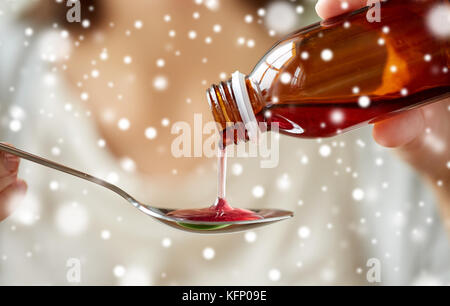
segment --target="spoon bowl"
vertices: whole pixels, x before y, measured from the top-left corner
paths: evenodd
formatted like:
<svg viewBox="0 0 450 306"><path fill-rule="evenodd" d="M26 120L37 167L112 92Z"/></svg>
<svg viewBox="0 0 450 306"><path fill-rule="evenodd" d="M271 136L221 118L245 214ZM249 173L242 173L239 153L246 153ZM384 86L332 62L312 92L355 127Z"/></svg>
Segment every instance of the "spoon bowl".
<svg viewBox="0 0 450 306"><path fill-rule="evenodd" d="M291 218L294 214L289 211L278 210L274 209L250 210L263 218L255 220L235 221L222 221L218 222L206 221L195 221L171 217L166 215L175 210L157 208L153 207L149 207L141 204L140 210L146 214L154 217L167 225L180 230L194 233L207 234L232 233L245 231ZM155 212L158 216L151 215ZM151 213L147 211L151 209Z"/></svg>
<svg viewBox="0 0 450 306"><path fill-rule="evenodd" d="M164 208L159 208L144 204L138 201L133 197L117 186L103 180L82 172L57 163L38 156L10 146L0 142L0 150L19 157L52 169L69 174L96 184L106 188L116 193L126 200L136 208L145 214L156 219L161 222L176 229L188 232L206 234L215 234L239 232L248 230L267 225L293 217L293 212L274 209L250 210L262 217L261 219L240 221L222 221L218 222L206 221L196 221L168 216L169 212L176 211Z"/></svg>

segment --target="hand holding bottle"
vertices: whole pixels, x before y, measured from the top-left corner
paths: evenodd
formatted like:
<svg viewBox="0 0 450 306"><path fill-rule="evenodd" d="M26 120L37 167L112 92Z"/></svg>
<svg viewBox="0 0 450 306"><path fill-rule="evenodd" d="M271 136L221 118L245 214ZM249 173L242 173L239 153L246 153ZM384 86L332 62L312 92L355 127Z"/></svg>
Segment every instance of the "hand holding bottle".
<svg viewBox="0 0 450 306"><path fill-rule="evenodd" d="M429 180L434 187L445 219L450 220L450 172L448 167L450 160L450 119L450 99L447 98L441 101L402 113L396 116L374 124L373 137L381 145L386 147L395 148L402 158L409 163L422 174L425 178ZM344 1L328 0L319 0L316 6L317 12L321 18L329 18L341 14L346 11L351 11L367 5L367 1L363 0L348 0ZM348 4L342 5L343 1ZM450 228L450 224L446 226Z"/></svg>
<svg viewBox="0 0 450 306"><path fill-rule="evenodd" d="M2 221L11 214L14 208L15 207L11 207L18 203L17 199L25 194L27 189L27 185L25 181L21 180L17 177L20 160L19 158L8 153L0 152L0 221Z"/></svg>

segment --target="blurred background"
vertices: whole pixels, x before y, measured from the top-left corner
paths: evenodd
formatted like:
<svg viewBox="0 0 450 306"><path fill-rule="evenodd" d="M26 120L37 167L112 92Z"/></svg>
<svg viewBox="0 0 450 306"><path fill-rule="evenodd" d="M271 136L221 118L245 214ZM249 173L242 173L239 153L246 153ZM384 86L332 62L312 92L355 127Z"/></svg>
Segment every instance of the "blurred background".
<svg viewBox="0 0 450 306"><path fill-rule="evenodd" d="M20 176L28 181L29 191L24 202L12 216L0 224L0 285L50 285L317 285L350 284L371 285L366 276L370 258L381 262L382 284L450 284L450 247L432 195L412 170L387 150L374 144L370 126L332 139L302 140L280 137L280 165L273 169L260 169L259 158L233 158L229 160L228 199L233 206L254 208L271 207L295 211L295 218L257 231L221 236L203 236L175 231L145 216L114 194L88 183L24 161L21 165ZM216 192L216 158L175 158L171 153L171 144L176 136L171 133L171 126L178 121L192 123L195 113L203 114L204 122L212 120L203 92L212 84L229 78L236 69L247 74L271 46L288 33L319 20L314 10L315 1L190 0L132 1L111 0L81 1L81 22L69 23L66 15L73 5L64 0L0 0L0 139L18 147L98 176L118 185L145 203L174 208L204 207L213 203ZM75 258L81 262L81 283L69 283L67 262Z"/></svg>

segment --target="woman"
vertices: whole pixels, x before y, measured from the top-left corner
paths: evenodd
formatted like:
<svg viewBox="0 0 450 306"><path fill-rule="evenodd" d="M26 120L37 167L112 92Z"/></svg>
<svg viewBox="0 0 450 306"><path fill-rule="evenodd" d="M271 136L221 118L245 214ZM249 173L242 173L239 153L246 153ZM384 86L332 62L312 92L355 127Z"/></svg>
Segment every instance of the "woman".
<svg viewBox="0 0 450 306"><path fill-rule="evenodd" d="M384 150L372 144L366 129L320 142L281 138L280 165L275 169L259 169L256 160L233 160L229 185L229 201L245 207L280 207L297 212L294 220L242 235L207 237L172 231L140 214L109 193L87 184L28 163L21 168L21 175L29 185L25 211L19 211L1 225L2 272L0 282L28 284L66 283L66 263L69 258L79 259L83 268L82 284L274 284L368 284L366 273L368 260L375 258L381 262L383 283L388 284L409 284L424 280L447 284L450 280L450 248L443 224L449 218L448 159L448 101L443 101L378 123L373 130L375 140L383 146L393 147L431 184L436 201L418 177ZM224 71L247 71L274 41L255 21L242 27L244 15L256 11L241 1L222 1L216 13L197 5L203 1L135 1L132 6L124 1L116 0L100 7L87 5L89 12L98 16L83 24L87 29L70 29L70 53L65 51L67 33L42 27L30 30L27 23L5 26L2 33L2 103L9 133L2 138L20 147L107 178L146 202L169 207L205 206L214 199L215 184L213 162L203 159L176 159L169 153L172 137L166 122L192 121L194 113L210 114L203 96L204 88ZM3 153L0 207L2 220L12 211L7 206L12 195L25 193L26 183L17 178L18 160ZM316 6L319 16L326 18L363 6L366 1L342 1L320 0ZM444 144L444 152L434 153L428 139L430 133ZM257 48L234 46L238 37L257 42ZM333 151L331 157L317 157L318 148L325 145Z"/></svg>

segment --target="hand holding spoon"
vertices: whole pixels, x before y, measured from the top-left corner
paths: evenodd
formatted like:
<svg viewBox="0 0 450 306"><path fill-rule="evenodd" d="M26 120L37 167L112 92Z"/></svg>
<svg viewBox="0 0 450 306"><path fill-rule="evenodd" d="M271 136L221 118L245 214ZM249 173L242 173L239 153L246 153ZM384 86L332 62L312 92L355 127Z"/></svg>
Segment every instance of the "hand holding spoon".
<svg viewBox="0 0 450 306"><path fill-rule="evenodd" d="M293 216L293 212L273 209L250 210L262 218L254 220L213 222L211 221L197 221L174 217L168 215L175 210L154 207L140 202L120 188L103 180L82 172L40 157L2 143L0 143L0 150L30 161L86 180L104 187L116 193L126 200L136 208L147 215L154 218L167 225L183 231L206 234L215 234L237 232L244 231L265 225L271 224L283 220L287 219Z"/></svg>

